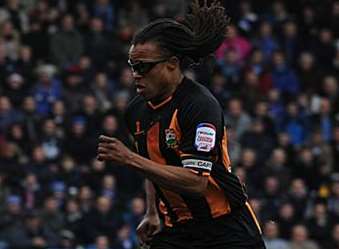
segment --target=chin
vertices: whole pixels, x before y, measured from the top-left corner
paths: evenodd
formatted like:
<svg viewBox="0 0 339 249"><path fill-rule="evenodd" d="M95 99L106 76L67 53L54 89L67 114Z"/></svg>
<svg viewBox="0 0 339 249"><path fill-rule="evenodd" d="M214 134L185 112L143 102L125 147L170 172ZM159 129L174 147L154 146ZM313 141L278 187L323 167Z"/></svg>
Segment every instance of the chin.
<svg viewBox="0 0 339 249"><path fill-rule="evenodd" d="M152 98L146 94L144 93L138 93L139 96L143 97L146 101L150 101Z"/></svg>

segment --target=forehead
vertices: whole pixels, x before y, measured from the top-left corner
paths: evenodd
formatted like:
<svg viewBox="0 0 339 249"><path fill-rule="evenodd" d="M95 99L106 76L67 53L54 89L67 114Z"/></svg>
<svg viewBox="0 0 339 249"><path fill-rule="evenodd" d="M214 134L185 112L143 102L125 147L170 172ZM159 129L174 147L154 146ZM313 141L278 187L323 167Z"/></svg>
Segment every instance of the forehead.
<svg viewBox="0 0 339 249"><path fill-rule="evenodd" d="M162 57L161 51L158 45L154 43L150 42L146 42L146 43L133 45L130 47L129 54L129 58L133 60L150 59L154 59Z"/></svg>

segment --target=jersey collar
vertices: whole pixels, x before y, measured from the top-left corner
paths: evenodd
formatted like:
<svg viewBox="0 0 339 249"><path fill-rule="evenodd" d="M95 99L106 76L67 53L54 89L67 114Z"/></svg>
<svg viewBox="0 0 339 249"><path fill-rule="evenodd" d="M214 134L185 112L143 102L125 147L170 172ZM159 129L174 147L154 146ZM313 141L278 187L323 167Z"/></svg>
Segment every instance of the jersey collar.
<svg viewBox="0 0 339 249"><path fill-rule="evenodd" d="M152 102L150 101L147 102L148 106L149 106L154 110L155 110L165 105L169 102L171 101L173 96L172 95L170 96L158 104L156 105L152 104Z"/></svg>
<svg viewBox="0 0 339 249"><path fill-rule="evenodd" d="M178 86L174 93L170 96L158 104L154 105L151 101L148 101L147 103L150 108L154 110L158 109L164 106L168 103L174 98L176 98L176 97L181 90L184 86L187 81L187 78L184 76L181 83Z"/></svg>

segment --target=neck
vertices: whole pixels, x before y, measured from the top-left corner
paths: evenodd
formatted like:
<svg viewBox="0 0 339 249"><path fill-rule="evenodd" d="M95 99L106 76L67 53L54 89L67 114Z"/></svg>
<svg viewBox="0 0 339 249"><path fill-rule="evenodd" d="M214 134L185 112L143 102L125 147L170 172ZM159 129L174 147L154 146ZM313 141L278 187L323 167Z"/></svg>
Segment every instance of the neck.
<svg viewBox="0 0 339 249"><path fill-rule="evenodd" d="M183 74L179 74L175 76L172 81L173 82L171 85L170 83L168 88L164 89L164 93L162 95L150 100L151 103L155 105L156 105L162 102L167 99L174 94L174 93L179 85L182 83L184 76Z"/></svg>

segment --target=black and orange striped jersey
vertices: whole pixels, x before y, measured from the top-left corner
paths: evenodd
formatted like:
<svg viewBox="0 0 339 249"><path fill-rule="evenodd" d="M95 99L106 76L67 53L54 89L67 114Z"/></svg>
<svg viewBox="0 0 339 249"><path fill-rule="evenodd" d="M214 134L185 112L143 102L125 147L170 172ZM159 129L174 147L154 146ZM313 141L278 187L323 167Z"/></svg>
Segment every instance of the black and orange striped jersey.
<svg viewBox="0 0 339 249"><path fill-rule="evenodd" d="M228 214L235 208L246 203L246 196L241 185L238 180L230 171L230 162L227 150L227 140L223 117L223 111L220 105L206 87L185 77L172 96L157 105L147 102L140 96L135 97L130 103L126 113L127 124L135 140L136 147L139 154L161 164L187 168L195 173L205 175L209 180L207 189L202 196L196 196L181 194L160 187L155 185L159 202L159 210L163 215L166 226L172 226L178 223L182 223L190 219L207 220Z"/></svg>

